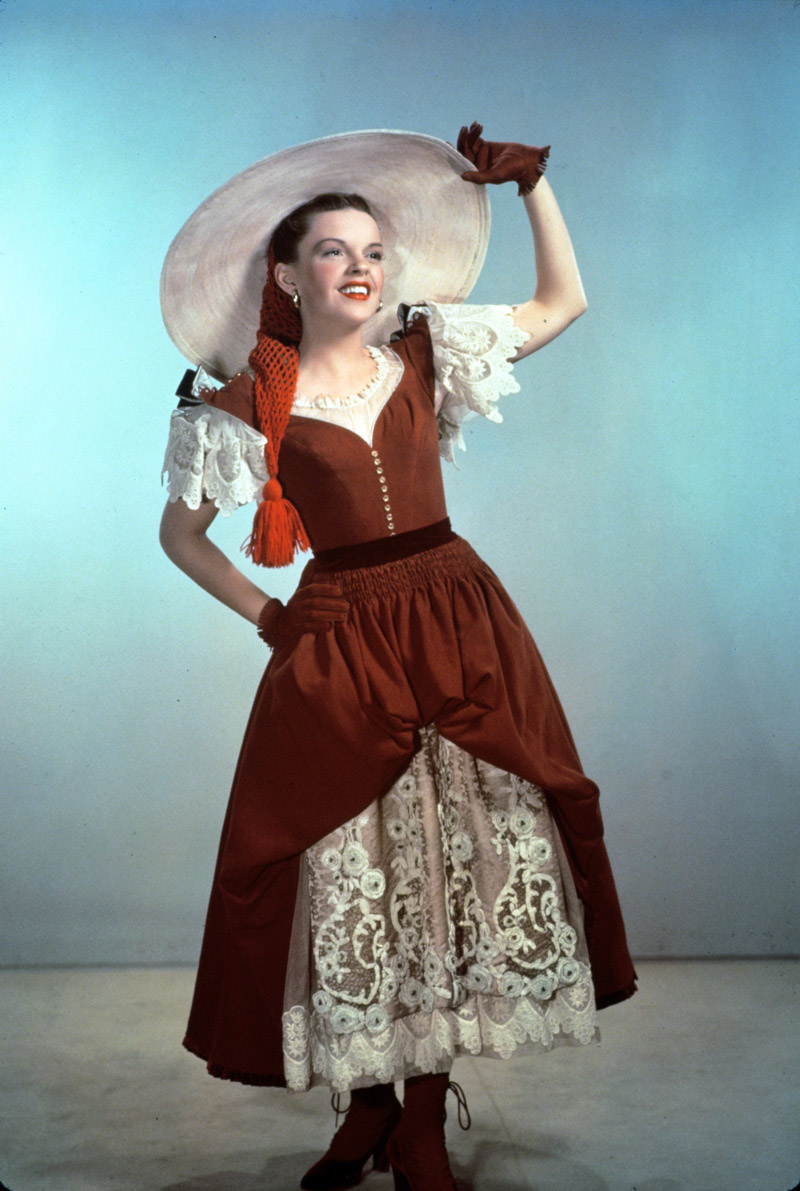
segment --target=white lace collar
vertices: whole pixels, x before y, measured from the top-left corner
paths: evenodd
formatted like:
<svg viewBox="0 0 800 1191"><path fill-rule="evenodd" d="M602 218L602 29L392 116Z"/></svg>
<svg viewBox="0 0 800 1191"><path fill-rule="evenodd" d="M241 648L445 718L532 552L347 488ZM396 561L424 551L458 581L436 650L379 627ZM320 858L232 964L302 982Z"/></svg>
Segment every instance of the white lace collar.
<svg viewBox="0 0 800 1191"><path fill-rule="evenodd" d="M293 408L340 409L345 409L360 405L367 404L386 379L389 371L389 360L381 347L368 346L367 350L377 367L376 373L372 380L358 393L342 397L332 397L325 395L309 396L296 393L293 404Z"/></svg>

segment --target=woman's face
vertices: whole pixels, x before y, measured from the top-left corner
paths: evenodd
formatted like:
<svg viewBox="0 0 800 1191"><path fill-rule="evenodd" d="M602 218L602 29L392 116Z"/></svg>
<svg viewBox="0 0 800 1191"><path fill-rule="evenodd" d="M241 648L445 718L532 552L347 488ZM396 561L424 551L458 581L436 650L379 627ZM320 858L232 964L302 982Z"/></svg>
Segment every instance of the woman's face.
<svg viewBox="0 0 800 1191"><path fill-rule="evenodd" d="M350 208L317 214L299 245L297 262L276 265L276 277L279 285L288 293L299 292L304 325L316 319L348 326L362 324L377 311L383 287L383 250L378 226L372 217L363 212Z"/></svg>

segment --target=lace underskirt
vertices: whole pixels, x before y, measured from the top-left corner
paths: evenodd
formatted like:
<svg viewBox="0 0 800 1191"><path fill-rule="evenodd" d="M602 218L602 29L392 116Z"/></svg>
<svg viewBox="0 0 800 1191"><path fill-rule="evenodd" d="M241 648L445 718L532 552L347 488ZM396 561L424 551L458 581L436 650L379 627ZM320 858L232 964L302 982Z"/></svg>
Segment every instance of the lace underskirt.
<svg viewBox="0 0 800 1191"><path fill-rule="evenodd" d="M300 1091L320 1083L339 1090L448 1070L459 1053L504 1058L532 1049L548 1050L559 1043L586 1045L598 1039L595 1006L580 905L559 838L541 791L531 784L473 758L428 728L411 766L385 796L316 844L304 855L293 927L283 1013L284 1069L289 1088Z"/></svg>

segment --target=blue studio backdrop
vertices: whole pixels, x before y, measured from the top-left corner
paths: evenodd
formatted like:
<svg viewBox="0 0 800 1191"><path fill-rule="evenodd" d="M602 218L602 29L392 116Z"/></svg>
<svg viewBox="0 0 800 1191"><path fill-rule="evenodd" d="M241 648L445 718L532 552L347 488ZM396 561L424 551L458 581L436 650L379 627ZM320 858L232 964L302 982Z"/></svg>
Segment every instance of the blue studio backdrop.
<svg viewBox="0 0 800 1191"><path fill-rule="evenodd" d="M796 953L798 578L798 104L800 9L788 0L371 1L78 0L75 4L5 0L0 15L2 201L3 641L1 963L16 964L194 961L222 815L244 723L266 655L252 628L197 590L159 552L160 468L175 387L186 366L161 326L157 287L163 255L179 226L212 190L255 160L300 141L359 128L411 129L455 141L460 124L480 118L489 137L553 144L548 175L566 215L585 280L590 310L572 329L517 369L523 392L504 400L504 424L470 423L467 452L446 475L452 521L500 574L536 636L568 712L587 771L601 783L610 846L635 953L642 955L764 955ZM472 299L514 303L533 291L531 237L514 187L494 189L491 251ZM251 509L215 523L213 537L234 556L250 527ZM284 599L297 580L298 567L259 578Z"/></svg>

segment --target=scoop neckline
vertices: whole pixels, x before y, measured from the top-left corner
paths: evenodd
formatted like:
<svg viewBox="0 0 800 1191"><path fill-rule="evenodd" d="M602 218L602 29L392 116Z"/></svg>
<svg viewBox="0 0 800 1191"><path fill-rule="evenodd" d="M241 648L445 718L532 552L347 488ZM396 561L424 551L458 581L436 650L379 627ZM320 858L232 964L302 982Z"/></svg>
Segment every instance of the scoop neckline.
<svg viewBox="0 0 800 1191"><path fill-rule="evenodd" d="M367 403L386 378L389 368L389 363L384 348L368 345L366 349L377 366L377 371L369 383L356 393L337 397L325 395L309 396L305 394L296 393L292 408L345 409Z"/></svg>

